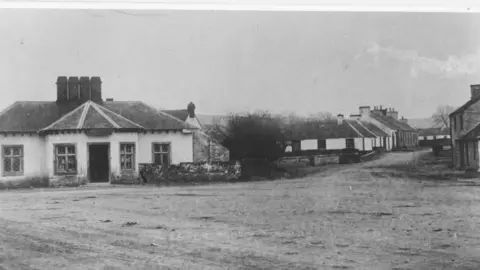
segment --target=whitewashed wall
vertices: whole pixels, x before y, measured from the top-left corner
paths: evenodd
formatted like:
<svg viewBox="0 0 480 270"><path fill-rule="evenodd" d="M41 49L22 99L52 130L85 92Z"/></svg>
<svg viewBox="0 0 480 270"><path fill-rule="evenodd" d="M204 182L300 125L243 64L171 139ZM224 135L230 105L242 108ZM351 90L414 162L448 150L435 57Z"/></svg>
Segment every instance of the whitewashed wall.
<svg viewBox="0 0 480 270"><path fill-rule="evenodd" d="M359 150L363 150L364 145L363 138L354 138L354 140L355 148Z"/></svg>
<svg viewBox="0 0 480 270"><path fill-rule="evenodd" d="M37 135L29 135L26 134L22 135L8 135L6 136L0 135L0 145L4 146L9 145L23 145L24 157L24 172L22 176L3 176L3 159L0 163L0 181L9 181L22 180L27 178L36 177L43 177L47 176L47 171L45 167L46 162L45 157L45 143L44 138L40 137Z"/></svg>
<svg viewBox="0 0 480 270"><path fill-rule="evenodd" d="M161 132L163 133L151 134L140 134L139 137L139 148L138 146L139 157L138 161L141 163L149 163L153 162L152 157L152 143L171 142L171 160L173 164L177 164L181 162L193 162L193 134L184 134L180 132L171 132L167 133Z"/></svg>
<svg viewBox="0 0 480 270"><path fill-rule="evenodd" d="M187 162L192 162L193 158L193 143L192 134L184 134L180 132L159 132L161 133L149 134L127 133L114 133L107 137L90 137L82 133L74 134L68 134L48 135L46 138L46 168L49 176L54 176L54 144L69 143L73 143L76 145L78 169L77 175L82 176L87 176L88 164L88 145L91 143L101 143L110 142L110 173L120 173L120 143L135 143L136 147L136 157L135 168L138 172L138 163L152 163L152 143L158 143L167 142L171 144L171 153L172 163Z"/></svg>
<svg viewBox="0 0 480 270"><path fill-rule="evenodd" d="M375 125L376 126L388 135L387 140L387 144L384 146L387 151L388 151L392 150L393 146L393 139L394 133L395 131L387 127L375 119L370 117L369 115L364 114L361 116L361 120L364 121L368 122Z"/></svg>
<svg viewBox="0 0 480 270"><path fill-rule="evenodd" d="M327 139L326 142L326 149L328 150L345 149L346 147L346 139L340 138L342 139Z"/></svg>
<svg viewBox="0 0 480 270"><path fill-rule="evenodd" d="M308 140L303 140L300 142L301 146L301 150L317 150L318 148L318 140L314 139L310 139Z"/></svg>

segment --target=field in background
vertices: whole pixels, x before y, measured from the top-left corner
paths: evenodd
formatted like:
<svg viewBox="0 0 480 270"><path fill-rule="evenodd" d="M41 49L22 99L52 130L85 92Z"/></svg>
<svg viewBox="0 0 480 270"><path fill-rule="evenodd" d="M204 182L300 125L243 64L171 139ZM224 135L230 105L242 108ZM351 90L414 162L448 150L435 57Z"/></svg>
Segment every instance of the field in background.
<svg viewBox="0 0 480 270"><path fill-rule="evenodd" d="M0 269L260 269L480 269L480 232L476 226L480 221L480 197L477 184L473 181L441 180L422 177L422 172L440 165L440 160L429 162L429 152L401 153L390 153L379 160L346 166L334 166L313 176L288 180L227 184L193 187L120 187L2 191L0 197Z"/></svg>

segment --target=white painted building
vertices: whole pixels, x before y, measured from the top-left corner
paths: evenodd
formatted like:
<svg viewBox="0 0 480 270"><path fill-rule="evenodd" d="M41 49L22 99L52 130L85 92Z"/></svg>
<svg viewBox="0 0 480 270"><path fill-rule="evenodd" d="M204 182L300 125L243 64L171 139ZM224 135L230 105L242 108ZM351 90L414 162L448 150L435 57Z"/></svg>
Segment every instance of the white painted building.
<svg viewBox="0 0 480 270"><path fill-rule="evenodd" d="M371 151L376 147L380 147L384 137L388 135L368 123L353 119L344 119L343 115L338 115L336 121L320 121L313 124L306 124L302 126L294 127L291 138L292 152L318 150L331 150L354 149L362 151Z"/></svg>
<svg viewBox="0 0 480 270"><path fill-rule="evenodd" d="M68 78L59 76L57 83L57 102L16 102L0 114L0 143L2 150L2 161L0 165L0 183L34 181L41 179L59 182L75 179L83 179L92 182L108 182L114 177L138 177L140 163L152 163L165 166L182 162L191 162L193 158L192 133L196 128L169 115L161 112L141 102L118 102L108 99L105 103L101 97L101 80L97 77Z"/></svg>
<svg viewBox="0 0 480 270"><path fill-rule="evenodd" d="M381 106L375 107L372 111L370 106L361 106L359 109L359 114L355 117L363 122L372 124L388 135L385 137L383 143L385 150L390 151L397 148L413 148L418 146L418 132L407 124L407 119L398 119L398 112L391 108L383 110Z"/></svg>

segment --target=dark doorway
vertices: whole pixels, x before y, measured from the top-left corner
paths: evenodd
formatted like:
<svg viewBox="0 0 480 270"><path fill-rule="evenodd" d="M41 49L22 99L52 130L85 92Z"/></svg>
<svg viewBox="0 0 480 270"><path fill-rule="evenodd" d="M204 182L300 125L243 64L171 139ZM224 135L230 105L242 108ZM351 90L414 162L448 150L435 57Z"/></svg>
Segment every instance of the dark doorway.
<svg viewBox="0 0 480 270"><path fill-rule="evenodd" d="M94 183L109 182L109 170L110 172L109 163L109 144L90 144L89 147L89 173L88 171L90 182Z"/></svg>

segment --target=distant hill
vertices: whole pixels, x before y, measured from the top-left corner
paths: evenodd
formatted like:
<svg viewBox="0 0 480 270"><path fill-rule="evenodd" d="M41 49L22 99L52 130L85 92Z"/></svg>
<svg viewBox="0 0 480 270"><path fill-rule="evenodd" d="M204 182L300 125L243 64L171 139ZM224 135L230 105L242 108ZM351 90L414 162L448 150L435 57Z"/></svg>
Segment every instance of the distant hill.
<svg viewBox="0 0 480 270"><path fill-rule="evenodd" d="M215 114L205 114L197 113L196 116L202 125L207 126L218 125L222 126L226 126L227 124L228 119L228 115Z"/></svg>
<svg viewBox="0 0 480 270"><path fill-rule="evenodd" d="M435 124L432 118L428 117L429 118L418 118L408 119L408 124L414 128L426 129L427 128L434 128L439 126Z"/></svg>

